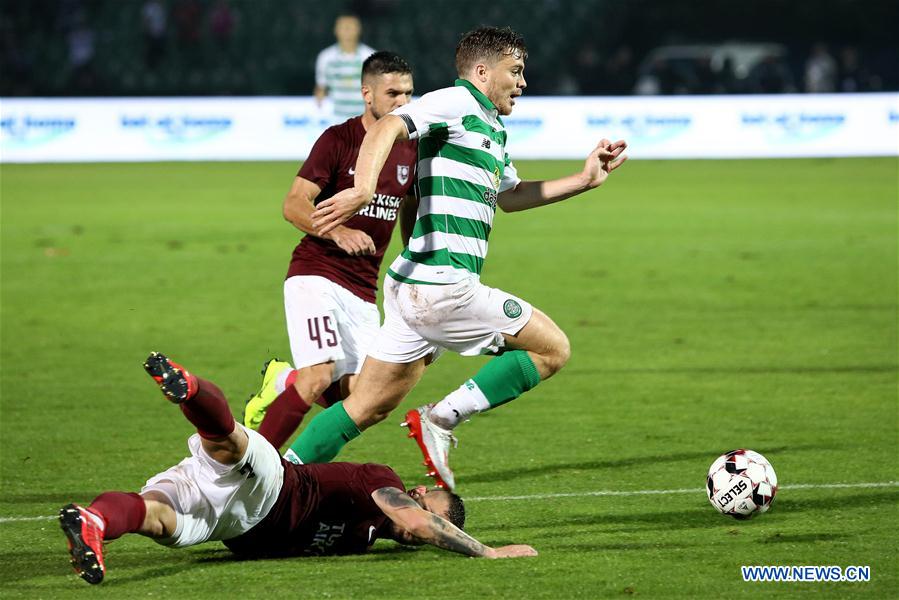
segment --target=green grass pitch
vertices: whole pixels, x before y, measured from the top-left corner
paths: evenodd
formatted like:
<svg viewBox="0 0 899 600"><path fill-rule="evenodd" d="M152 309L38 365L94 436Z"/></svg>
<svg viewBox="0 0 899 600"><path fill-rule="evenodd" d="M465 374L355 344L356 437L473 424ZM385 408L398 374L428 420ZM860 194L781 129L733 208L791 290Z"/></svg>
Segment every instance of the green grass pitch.
<svg viewBox="0 0 899 600"><path fill-rule="evenodd" d="M296 170L293 164L2 165L2 371L0 375L0 594L4 597L361 597L524 598L833 596L899 596L899 496L897 374L897 159L630 162L602 189L558 205L518 214L498 214L483 280L529 300L556 320L572 340L573 358L562 372L521 399L458 428L461 444L453 455L460 493L468 499L469 531L487 544L530 543L541 553L537 558L497 562L469 559L432 549L407 550L380 541L369 556L238 562L218 543L174 551L134 535L107 545L107 581L93 590L71 572L58 523L49 517L68 501L88 502L102 490L137 490L147 478L185 457L189 424L165 401L140 368L149 350L161 350L223 387L236 414L259 382L258 368L268 356L289 357L280 287L297 234L280 216L280 204ZM771 459L783 486L770 513L743 523L716 514L702 491L706 469L719 453L739 446L755 449ZM390 463L409 484L425 482L417 451L398 426L405 409L442 397L474 372L483 361L447 355L438 362L394 415L347 447L340 459ZM740 565L870 565L869 583L743 583ZM580 168L572 162L521 162L519 172L528 179L557 176ZM592 492L684 490L696 492L599 496ZM863 482L877 487L818 487Z"/></svg>

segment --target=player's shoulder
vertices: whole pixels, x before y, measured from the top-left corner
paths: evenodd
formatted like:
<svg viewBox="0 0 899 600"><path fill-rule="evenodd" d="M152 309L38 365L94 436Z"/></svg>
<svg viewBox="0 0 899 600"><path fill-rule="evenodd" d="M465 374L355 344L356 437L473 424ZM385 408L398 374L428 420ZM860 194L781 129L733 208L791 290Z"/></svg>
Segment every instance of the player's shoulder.
<svg viewBox="0 0 899 600"><path fill-rule="evenodd" d="M369 478L376 478L379 482L378 487L395 487L402 490L406 490L397 473L390 467L386 465L377 463L365 463L357 465L358 469L362 472Z"/></svg>
<svg viewBox="0 0 899 600"><path fill-rule="evenodd" d="M432 91L425 94L420 98L424 99L429 99L433 101L441 101L458 103L467 101L473 98L469 92L464 88L460 86L450 86Z"/></svg>
<svg viewBox="0 0 899 600"><path fill-rule="evenodd" d="M331 135L346 135L354 132L361 128L360 122L362 117L358 116L352 117L340 123L332 125L325 130L325 132L331 132Z"/></svg>
<svg viewBox="0 0 899 600"><path fill-rule="evenodd" d="M362 59L365 60L377 51L375 49L365 44L360 43L358 47L357 52Z"/></svg>
<svg viewBox="0 0 899 600"><path fill-rule="evenodd" d="M336 56L340 52L338 43L328 46L321 50L318 55L318 60L329 60Z"/></svg>
<svg viewBox="0 0 899 600"><path fill-rule="evenodd" d="M325 142L333 144L354 144L359 135L360 128L364 137L364 129L360 125L361 116L357 116L340 123L330 126L320 135L319 140Z"/></svg>
<svg viewBox="0 0 899 600"><path fill-rule="evenodd" d="M453 86L432 91L425 94L420 99L422 103L440 109L444 112L461 114L470 112L476 109L477 104L473 97L466 89L459 86Z"/></svg>

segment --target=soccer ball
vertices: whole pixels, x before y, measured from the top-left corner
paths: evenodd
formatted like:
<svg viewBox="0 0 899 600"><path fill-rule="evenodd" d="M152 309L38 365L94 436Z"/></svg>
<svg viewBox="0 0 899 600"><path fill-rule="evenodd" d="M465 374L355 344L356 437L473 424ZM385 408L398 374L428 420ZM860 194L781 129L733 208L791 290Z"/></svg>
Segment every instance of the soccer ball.
<svg viewBox="0 0 899 600"><path fill-rule="evenodd" d="M707 487L709 501L721 513L739 519L748 519L754 515L766 512L773 501L778 487L777 477L773 468L767 459L759 453L745 449L738 449L726 453L716 459L708 470Z"/></svg>

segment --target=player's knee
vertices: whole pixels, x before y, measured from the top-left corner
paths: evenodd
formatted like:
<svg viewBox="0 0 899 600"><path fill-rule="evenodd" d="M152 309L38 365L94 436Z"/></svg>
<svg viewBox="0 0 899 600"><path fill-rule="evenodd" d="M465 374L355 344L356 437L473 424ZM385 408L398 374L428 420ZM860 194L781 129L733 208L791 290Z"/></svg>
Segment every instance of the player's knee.
<svg viewBox="0 0 899 600"><path fill-rule="evenodd" d="M247 434L243 427L235 427L231 434L224 438L217 439L201 438L201 444L205 453L211 458L217 462L228 465L240 462L243 458L248 448L249 439Z"/></svg>
<svg viewBox="0 0 899 600"><path fill-rule="evenodd" d="M174 534L174 529L171 523L175 518L171 507L163 502L145 497L144 500L146 511L144 519L139 531L140 534L153 538L160 538L169 537Z"/></svg>
<svg viewBox="0 0 899 600"><path fill-rule="evenodd" d="M546 362L546 368L550 371L550 375L557 373L563 368L570 358L571 354L571 350L570 343L566 335L560 329L550 351L548 354Z"/></svg>
<svg viewBox="0 0 899 600"><path fill-rule="evenodd" d="M311 370L305 372L301 371L297 376L294 385L299 395L310 405L319 399L331 383L330 373L323 370Z"/></svg>
<svg viewBox="0 0 899 600"><path fill-rule="evenodd" d="M359 393L350 396L344 403L344 407L348 414L362 431L384 420L388 417L399 402L395 402L378 398L366 397L361 389Z"/></svg>

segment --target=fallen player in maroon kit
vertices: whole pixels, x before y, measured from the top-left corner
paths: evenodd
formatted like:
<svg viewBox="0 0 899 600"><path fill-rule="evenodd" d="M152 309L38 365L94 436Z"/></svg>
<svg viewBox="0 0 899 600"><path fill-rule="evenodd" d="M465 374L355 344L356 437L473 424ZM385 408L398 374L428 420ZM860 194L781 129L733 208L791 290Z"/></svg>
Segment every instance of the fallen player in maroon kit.
<svg viewBox="0 0 899 600"><path fill-rule="evenodd" d="M132 532L147 536L164 545L180 548L218 539L237 554L250 557L349 554L366 552L377 538L389 538L403 544L428 544L470 556L498 558L536 555L534 549L524 544L490 548L463 532L464 506L460 498L450 492L419 487L407 492L398 476L386 465L341 463L298 465L283 460L276 449L256 432L236 424L223 393L212 383L195 376L155 351L143 365L169 400L177 404L198 432L187 441L192 455L174 467L149 479L140 493L104 492L87 507L70 504L60 510L60 524L68 540L72 565L81 577L93 585L104 580L103 542Z"/></svg>

